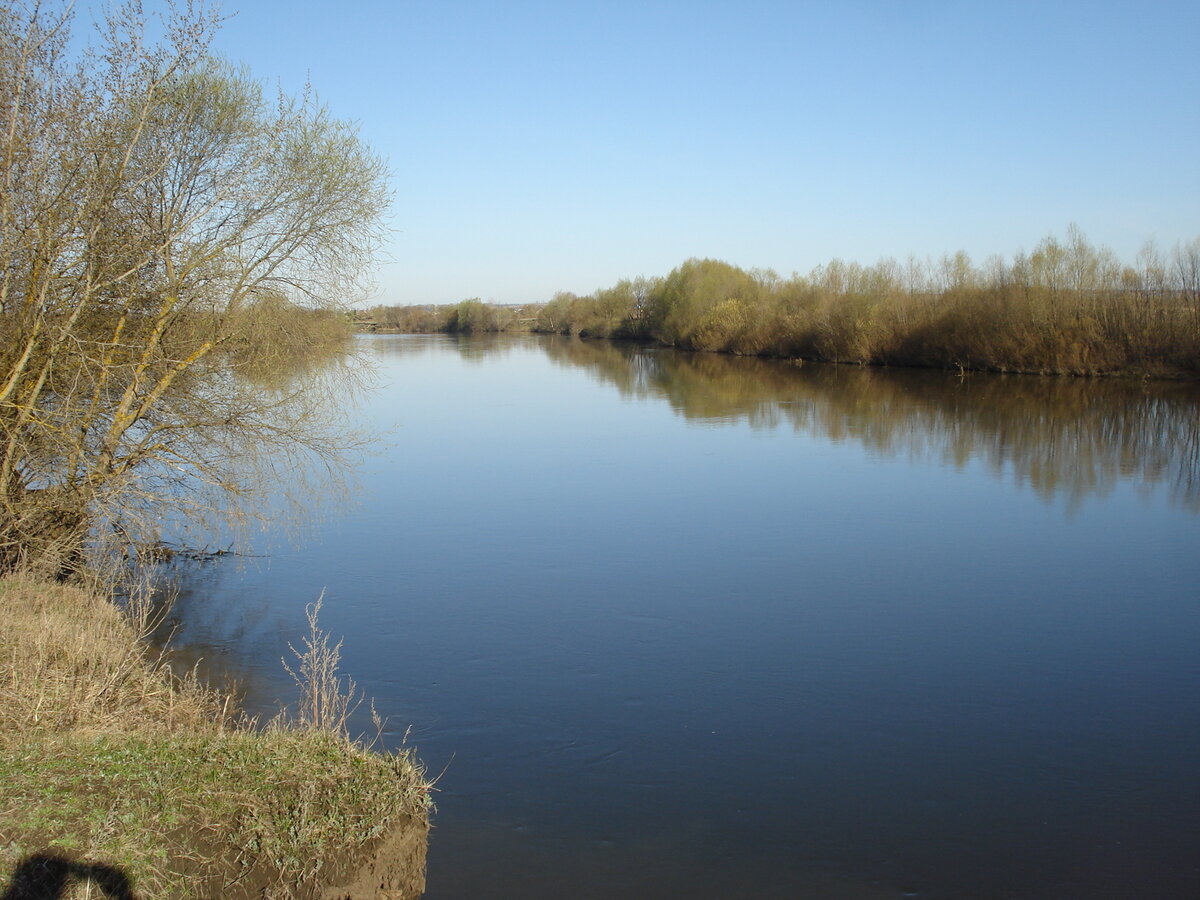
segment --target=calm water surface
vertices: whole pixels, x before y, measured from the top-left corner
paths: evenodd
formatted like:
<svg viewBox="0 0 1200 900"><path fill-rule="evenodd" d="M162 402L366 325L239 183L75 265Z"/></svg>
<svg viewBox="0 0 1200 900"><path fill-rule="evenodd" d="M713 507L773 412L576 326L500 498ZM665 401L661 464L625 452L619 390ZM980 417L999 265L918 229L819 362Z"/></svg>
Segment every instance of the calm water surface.
<svg viewBox="0 0 1200 900"><path fill-rule="evenodd" d="M388 741L410 740L439 779L428 872L428 898L987 898L1193 900L1200 895L1200 404L1195 387L1042 380L794 365L564 340L380 336L361 339L380 366L382 384L360 416L385 435L383 452L366 460L358 505L330 514L295 548L273 546L263 560L203 567L176 607L184 644L243 675L252 708L268 709L291 696L279 659L303 631L303 607L325 588L324 626L345 638L346 667L389 718Z"/></svg>

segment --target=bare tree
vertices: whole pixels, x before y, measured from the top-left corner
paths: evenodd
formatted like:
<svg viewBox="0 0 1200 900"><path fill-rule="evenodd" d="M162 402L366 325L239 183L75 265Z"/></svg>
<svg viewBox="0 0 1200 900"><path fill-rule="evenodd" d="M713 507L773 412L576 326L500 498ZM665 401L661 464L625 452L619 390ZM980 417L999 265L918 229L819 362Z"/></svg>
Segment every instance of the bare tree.
<svg viewBox="0 0 1200 900"><path fill-rule="evenodd" d="M340 446L310 385L246 378L245 366L280 338L279 321L353 300L382 238L381 218L389 202L386 167L352 128L311 97L268 96L247 71L214 58L207 50L220 20L200 3L169 4L161 20L163 39L149 43L146 15L137 1L111 12L88 52L69 60L70 10L33 2L0 9L0 350L0 567L29 556L75 554L99 521L119 534L132 534L167 506L194 511L213 508L212 490L235 502L254 485L252 460L286 465L307 453L333 461ZM299 329L296 340L313 338L313 329Z"/></svg>

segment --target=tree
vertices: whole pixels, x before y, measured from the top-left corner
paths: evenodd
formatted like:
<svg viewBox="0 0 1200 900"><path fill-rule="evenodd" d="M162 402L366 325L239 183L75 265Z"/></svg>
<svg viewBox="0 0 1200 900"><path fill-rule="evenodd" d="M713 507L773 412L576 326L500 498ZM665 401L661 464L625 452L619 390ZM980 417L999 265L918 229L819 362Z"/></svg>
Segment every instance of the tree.
<svg viewBox="0 0 1200 900"><path fill-rule="evenodd" d="M711 309L723 301L733 299L751 303L758 299L761 288L752 276L739 268L719 260L705 259L690 259L674 270L655 287L648 302L645 326L652 337L664 343L686 347L694 346L693 339L705 316Z"/></svg>
<svg viewBox="0 0 1200 900"><path fill-rule="evenodd" d="M87 533L135 536L169 507L194 514L246 498L254 484L251 461L290 465L307 453L332 462L341 446L307 385L246 377L246 367L262 363L264 347L281 340L277 323L353 299L382 239L382 216L389 202L386 168L350 125L335 118L310 95L268 97L246 70L219 60L208 51L219 17L199 4L168 5L161 19L161 40L149 41L147 17L138 1L110 12L91 48L70 59L71 11L35 3L4 5L0 17L0 385L0 569L38 557L76 559ZM322 331L293 328L294 351Z"/></svg>

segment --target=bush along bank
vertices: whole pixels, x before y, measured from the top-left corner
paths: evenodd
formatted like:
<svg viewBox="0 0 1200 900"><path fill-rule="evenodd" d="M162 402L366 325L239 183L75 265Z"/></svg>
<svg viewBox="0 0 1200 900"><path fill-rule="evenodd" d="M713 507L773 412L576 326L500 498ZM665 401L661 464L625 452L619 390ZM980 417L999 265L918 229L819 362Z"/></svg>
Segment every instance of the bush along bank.
<svg viewBox="0 0 1200 900"><path fill-rule="evenodd" d="M1018 253L1009 261L994 256L978 266L962 251L936 260L883 260L870 266L836 260L786 279L769 270L747 270L713 259L690 259L664 277L625 279L585 297L562 292L540 306L514 310L471 302L439 308L377 307L368 317L392 330L523 331L633 340L692 350L833 362L1020 373L1200 378L1200 237L1163 255L1148 247L1133 264L1122 263L1111 251L1091 245L1074 225L1063 240L1047 236L1029 253Z"/></svg>
<svg viewBox="0 0 1200 900"><path fill-rule="evenodd" d="M9 900L103 896L126 898L278 898L284 900L315 898L418 898L423 892L430 789L412 753L378 754L349 739L345 727L345 684L335 679L336 653L315 626L297 669L326 678L306 696L336 703L255 729L232 712L229 698L170 672L149 655L136 623L106 599L78 588L13 574L0 578L0 786L0 895Z"/></svg>
<svg viewBox="0 0 1200 900"><path fill-rule="evenodd" d="M558 296L539 313L537 330L601 337L627 337L689 349L839 362L1049 374L1123 374L1200 377L1200 238L1164 256L1146 249L1135 265L1122 265L1110 251L1092 246L1075 226L1064 242L1048 236L1030 254L1019 253L1009 262L995 257L978 267L962 252L934 262L884 260L870 267L836 260L788 280L765 270L746 271L717 260L689 260L662 279L625 281L585 298Z"/></svg>

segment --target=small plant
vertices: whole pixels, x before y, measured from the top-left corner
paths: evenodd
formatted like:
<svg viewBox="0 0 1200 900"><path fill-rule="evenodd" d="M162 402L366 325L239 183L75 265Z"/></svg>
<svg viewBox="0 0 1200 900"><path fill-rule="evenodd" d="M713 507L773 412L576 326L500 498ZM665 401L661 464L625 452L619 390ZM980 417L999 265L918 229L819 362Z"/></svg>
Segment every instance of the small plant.
<svg viewBox="0 0 1200 900"><path fill-rule="evenodd" d="M349 718L363 702L363 694L352 679L339 673L342 640L332 645L330 635L319 626L319 613L324 601L324 590L318 599L305 608L309 629L301 650L289 643L289 648L296 657L295 669L285 658L282 665L295 681L300 691L296 721L300 726L332 734L347 743L351 742L348 725Z"/></svg>

